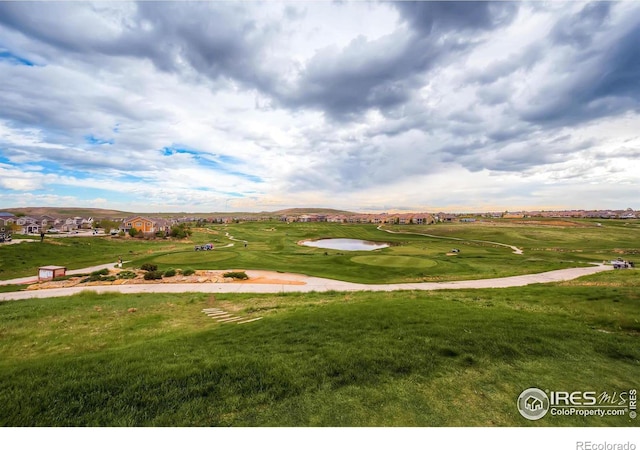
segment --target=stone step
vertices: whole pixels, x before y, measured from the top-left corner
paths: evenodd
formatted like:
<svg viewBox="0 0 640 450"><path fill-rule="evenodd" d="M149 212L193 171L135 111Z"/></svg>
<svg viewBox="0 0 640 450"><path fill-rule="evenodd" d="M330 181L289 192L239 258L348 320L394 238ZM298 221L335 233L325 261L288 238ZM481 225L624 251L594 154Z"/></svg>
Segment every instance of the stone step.
<svg viewBox="0 0 640 450"><path fill-rule="evenodd" d="M256 321L262 319L262 317L258 317L258 318L251 319L242 321L236 322L238 324L242 324Z"/></svg>
<svg viewBox="0 0 640 450"><path fill-rule="evenodd" d="M233 322L245 319L245 317L230 317L232 318L227 318L219 320L216 321L220 323Z"/></svg>

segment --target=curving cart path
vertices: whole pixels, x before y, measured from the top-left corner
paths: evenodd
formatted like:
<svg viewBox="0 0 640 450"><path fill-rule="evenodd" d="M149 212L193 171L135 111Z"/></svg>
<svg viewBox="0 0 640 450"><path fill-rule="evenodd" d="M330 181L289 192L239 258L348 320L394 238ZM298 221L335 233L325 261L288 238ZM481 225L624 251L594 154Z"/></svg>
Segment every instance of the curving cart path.
<svg viewBox="0 0 640 450"><path fill-rule="evenodd" d="M614 269L601 263L587 267L563 269L540 273L500 278L443 282L405 283L372 285L346 282L297 274L252 270L245 270L250 277L248 281L225 283L186 283L164 284L158 283L61 288L0 293L0 301L69 296L86 290L101 293L115 292L122 293L175 293L194 292L217 293L275 293L286 292L369 291L422 290L500 288L523 286L531 284L567 281L583 276ZM16 280L6 280L4 284L16 284Z"/></svg>
<svg viewBox="0 0 640 450"><path fill-rule="evenodd" d="M393 234L407 234L423 236L440 239L461 241L486 243L501 246L507 247L512 249L514 254L523 254L523 250L515 246L508 244L491 241L480 240L474 239L467 239L455 237L442 236L423 233L400 231L394 231L383 228L382 225L377 227L378 230L387 232Z"/></svg>

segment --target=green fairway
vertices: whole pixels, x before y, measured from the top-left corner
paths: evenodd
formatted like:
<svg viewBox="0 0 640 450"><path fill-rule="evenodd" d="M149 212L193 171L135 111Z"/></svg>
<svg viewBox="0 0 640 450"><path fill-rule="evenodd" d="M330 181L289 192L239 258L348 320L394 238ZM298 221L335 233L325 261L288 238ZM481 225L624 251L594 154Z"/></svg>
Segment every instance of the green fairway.
<svg viewBox="0 0 640 450"><path fill-rule="evenodd" d="M37 275L38 266L51 265L65 266L69 269L76 269L110 262L117 263L119 256L126 260L133 260L159 252L173 251L185 248L190 245L178 241L160 240L145 240L105 237L76 237L55 238L48 236L41 242L25 242L17 244L0 246L0 279L7 279Z"/></svg>
<svg viewBox="0 0 640 450"><path fill-rule="evenodd" d="M362 283L385 283L457 280L504 277L580 266L621 257L632 259L640 253L636 222L609 221L602 227L591 221L562 222L571 226L558 226L552 221L521 222L513 221L494 221L490 222L439 224L426 226L385 226L383 230L372 224L252 222L196 228L189 240L145 240L125 238L46 238L44 242L25 243L0 247L0 279L34 275L39 265L62 265L71 269L118 260L119 255L129 262L126 267L139 267L145 263L157 264L162 271L170 268L219 269L257 269L296 273ZM342 238L360 239L389 244L389 247L372 252L327 250L298 245L303 239ZM213 251L194 251L194 245L213 243ZM524 254L515 254L510 245L523 249Z"/></svg>
<svg viewBox="0 0 640 450"><path fill-rule="evenodd" d="M435 266L437 263L431 260L405 256L389 256L378 255L374 256L357 256L350 259L355 263L375 266L407 268L426 268Z"/></svg>
<svg viewBox="0 0 640 450"><path fill-rule="evenodd" d="M622 255L640 253L637 244L637 229L633 227L616 226L614 232L589 222L570 227L557 227L506 222L467 224L442 224L426 226L386 226L390 233L370 224L296 223L253 222L210 226L208 232L216 235L195 233L191 240L205 242L213 236L218 240L214 252L184 252L162 255L150 255L134 263L151 262L165 269L171 267L188 267L216 269L238 268L272 270L297 273L355 282L380 283L459 280L511 276L586 265L590 262L601 262ZM372 252L328 250L297 245L302 239L349 238L388 243L390 247ZM522 255L514 254L513 249L504 245L514 245L524 250ZM416 233L440 235L436 237L422 236ZM232 242L233 247L220 247ZM461 251L452 255L453 248ZM226 234L237 240L231 241Z"/></svg>
<svg viewBox="0 0 640 450"><path fill-rule="evenodd" d="M516 408L516 399L523 389L622 391L637 387L640 379L640 271L608 272L566 283L505 289L433 292L287 294L283 295L220 295L192 294L170 295L100 295L86 293L72 297L0 303L0 426L518 426L634 426L637 422L625 417L547 417L534 423L521 417ZM246 324L218 323L200 311L211 306L261 320Z"/></svg>

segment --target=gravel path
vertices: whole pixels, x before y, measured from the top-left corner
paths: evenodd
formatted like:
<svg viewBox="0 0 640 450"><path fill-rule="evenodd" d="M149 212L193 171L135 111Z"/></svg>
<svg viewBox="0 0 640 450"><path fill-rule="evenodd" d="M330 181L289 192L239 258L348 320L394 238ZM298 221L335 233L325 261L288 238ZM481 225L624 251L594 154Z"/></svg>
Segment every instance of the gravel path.
<svg viewBox="0 0 640 450"><path fill-rule="evenodd" d="M446 282L409 283L374 285L360 284L295 274L289 274L265 271L247 270L250 280L241 282L225 283L161 284L151 283L147 284L76 287L0 293L0 301L67 296L86 290L102 293L110 292L129 293L172 293L195 292L220 293L269 293L292 292L360 291L430 290L454 289L501 288L571 280L582 276L613 269L612 267L598 264L588 267L564 269L541 273L500 278ZM89 271L98 267L113 266L113 263L80 270ZM15 280L8 280L11 284L15 284ZM252 283L252 279L261 281Z"/></svg>

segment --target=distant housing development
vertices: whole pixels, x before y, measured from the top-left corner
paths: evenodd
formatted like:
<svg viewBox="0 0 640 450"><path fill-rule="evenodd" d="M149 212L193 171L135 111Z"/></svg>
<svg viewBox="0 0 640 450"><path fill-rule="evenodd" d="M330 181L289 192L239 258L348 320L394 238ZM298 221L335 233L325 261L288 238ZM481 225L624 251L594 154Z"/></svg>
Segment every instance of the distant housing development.
<svg viewBox="0 0 640 450"><path fill-rule="evenodd" d="M229 223L254 221L309 222L317 222L389 225L428 225L451 222L472 223L481 220L505 219L546 218L569 219L640 219L640 212L630 208L623 210L571 210L549 211L514 211L470 213L363 213L291 213L287 214L271 213L234 213L230 214L212 213L209 217L205 215L176 217L152 217L140 215L120 218L108 218L111 228L103 231L130 233L133 228L142 235L159 234L169 235L172 226L185 222L218 223L222 224ZM55 217L49 214L36 216L18 215L0 211L0 233L8 234L15 233L28 234L51 233L71 233L99 228L103 228L100 218L75 216L71 217Z"/></svg>

